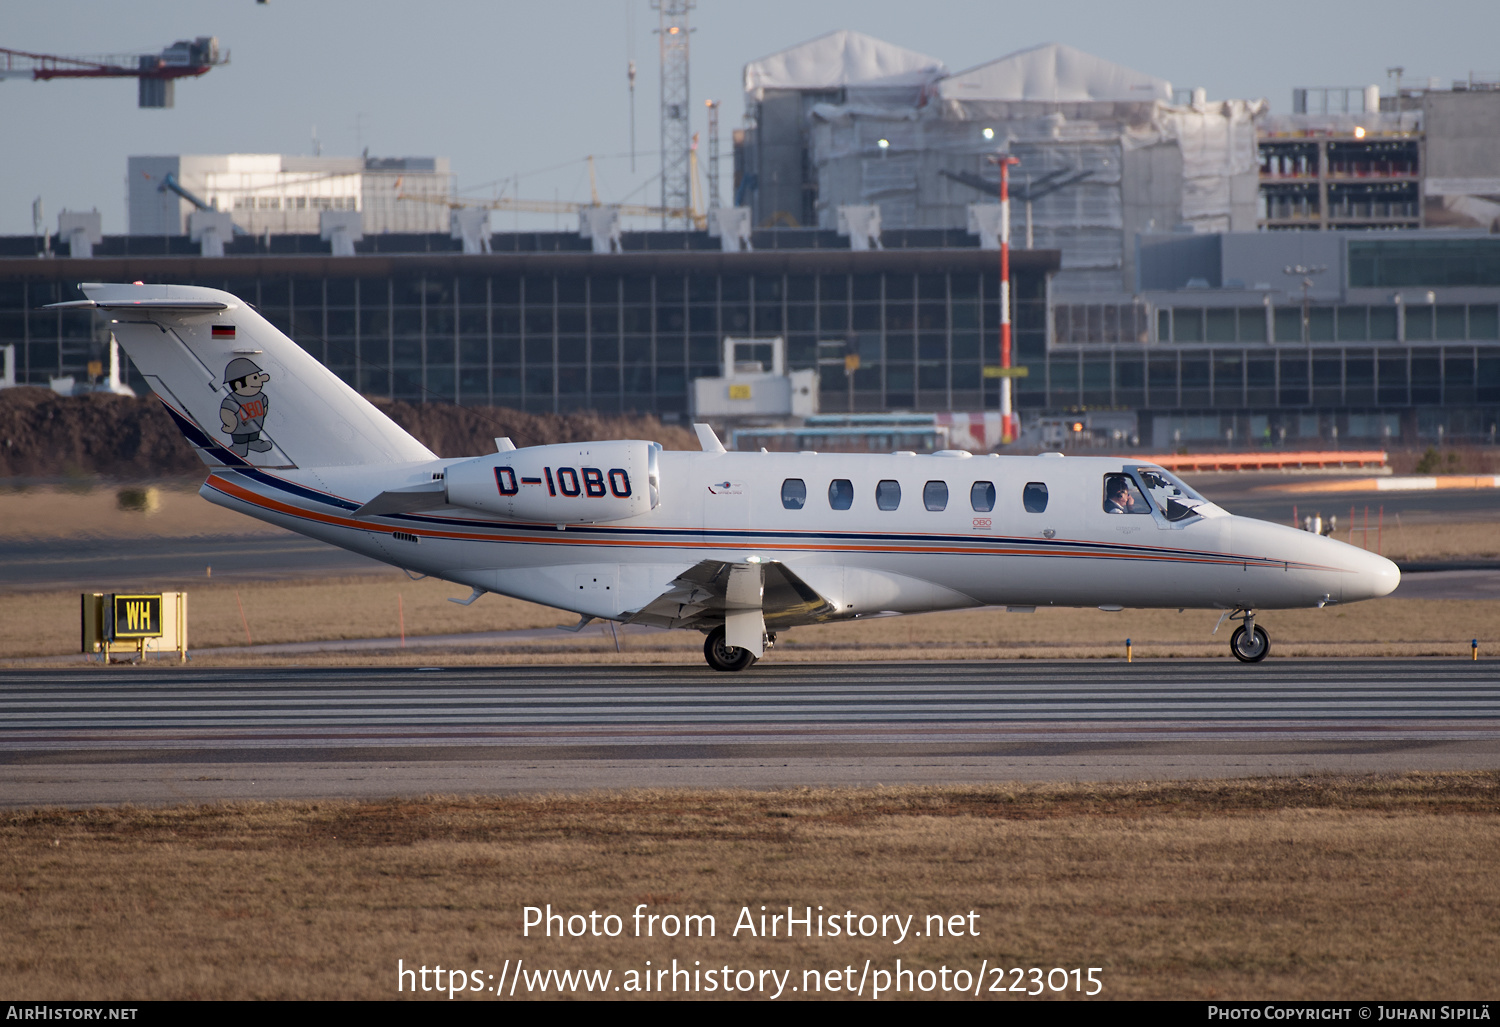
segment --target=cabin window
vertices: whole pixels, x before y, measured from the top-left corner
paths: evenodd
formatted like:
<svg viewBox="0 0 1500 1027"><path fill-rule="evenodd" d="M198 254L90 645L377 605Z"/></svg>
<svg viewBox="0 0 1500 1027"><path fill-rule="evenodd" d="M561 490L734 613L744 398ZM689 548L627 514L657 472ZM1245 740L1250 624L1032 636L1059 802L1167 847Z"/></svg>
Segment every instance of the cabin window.
<svg viewBox="0 0 1500 1027"><path fill-rule="evenodd" d="M923 496L924 506L928 511L940 512L945 510L948 500L948 487L945 481L929 481L924 485Z"/></svg>
<svg viewBox="0 0 1500 1027"><path fill-rule="evenodd" d="M807 491L805 483L802 479L789 478L784 481L781 490L781 500L784 508L791 510L799 510L803 508L806 501Z"/></svg>
<svg viewBox="0 0 1500 1027"><path fill-rule="evenodd" d="M1046 511L1048 500L1048 489L1046 483L1030 482L1025 485L1023 492L1023 504L1026 511L1033 513L1041 513Z"/></svg>
<svg viewBox="0 0 1500 1027"><path fill-rule="evenodd" d="M838 479L830 482L828 493L830 508L836 510L847 510L851 508L854 496L854 491L851 481L846 479Z"/></svg>
<svg viewBox="0 0 1500 1027"><path fill-rule="evenodd" d="M993 510L996 498L996 490L994 484L988 481L977 481L972 484L970 496L972 509L976 512L989 512Z"/></svg>
<svg viewBox="0 0 1500 1027"><path fill-rule="evenodd" d="M878 483L876 490L876 502L879 509L885 511L893 511L898 509L901 497L901 489L899 483L893 480L883 480Z"/></svg>
<svg viewBox="0 0 1500 1027"><path fill-rule="evenodd" d="M1104 492L1103 509L1105 513L1118 515L1125 514L1150 514L1150 507L1138 487L1127 474L1110 474L1104 476Z"/></svg>

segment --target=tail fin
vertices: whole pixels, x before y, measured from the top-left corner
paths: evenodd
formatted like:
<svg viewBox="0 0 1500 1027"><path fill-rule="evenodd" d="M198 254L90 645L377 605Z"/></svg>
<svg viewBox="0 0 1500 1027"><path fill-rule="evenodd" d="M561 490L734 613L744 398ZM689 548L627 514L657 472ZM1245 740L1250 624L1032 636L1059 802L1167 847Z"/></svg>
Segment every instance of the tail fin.
<svg viewBox="0 0 1500 1027"><path fill-rule="evenodd" d="M56 305L100 309L116 338L209 466L285 468L411 462L435 459L435 455L237 297L221 291L195 286L99 284L80 285L88 300Z"/></svg>

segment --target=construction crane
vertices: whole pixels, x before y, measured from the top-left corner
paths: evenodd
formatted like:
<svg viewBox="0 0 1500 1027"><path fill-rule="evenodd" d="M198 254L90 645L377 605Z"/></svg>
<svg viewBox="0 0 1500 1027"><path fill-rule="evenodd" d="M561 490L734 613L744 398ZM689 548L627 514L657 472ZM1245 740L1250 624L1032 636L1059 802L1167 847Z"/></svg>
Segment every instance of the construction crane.
<svg viewBox="0 0 1500 1027"><path fill-rule="evenodd" d="M660 217L690 221L699 231L707 228L707 215L701 210L701 195L694 187L691 208L665 208L657 206L630 204L607 204L600 200L597 188L593 157L587 158L589 163L591 202L528 200L503 197L486 200L439 197L410 194L398 191L397 199L440 204L452 209L484 209L546 214L577 214L590 208L609 207L624 216L637 217ZM692 180L696 186L697 179L696 143L692 152Z"/></svg>
<svg viewBox="0 0 1500 1027"><path fill-rule="evenodd" d="M201 76L214 67L229 63L229 51L220 52L217 37L199 37L191 41L180 40L156 54L120 54L67 57L0 48L0 78L29 78L35 80L47 80L60 78L136 78L138 82L138 106L142 108L170 108L174 106L174 84L177 79Z"/></svg>

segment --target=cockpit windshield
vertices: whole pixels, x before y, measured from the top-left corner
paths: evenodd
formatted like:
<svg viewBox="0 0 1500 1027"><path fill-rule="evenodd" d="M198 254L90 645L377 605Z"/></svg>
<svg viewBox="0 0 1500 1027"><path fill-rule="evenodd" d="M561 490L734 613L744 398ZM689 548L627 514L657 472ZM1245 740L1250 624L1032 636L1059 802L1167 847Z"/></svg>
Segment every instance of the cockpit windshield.
<svg viewBox="0 0 1500 1027"><path fill-rule="evenodd" d="M1197 509L1208 501L1171 473L1160 469L1143 467L1137 469L1137 473L1146 490L1168 521L1177 522L1197 515Z"/></svg>

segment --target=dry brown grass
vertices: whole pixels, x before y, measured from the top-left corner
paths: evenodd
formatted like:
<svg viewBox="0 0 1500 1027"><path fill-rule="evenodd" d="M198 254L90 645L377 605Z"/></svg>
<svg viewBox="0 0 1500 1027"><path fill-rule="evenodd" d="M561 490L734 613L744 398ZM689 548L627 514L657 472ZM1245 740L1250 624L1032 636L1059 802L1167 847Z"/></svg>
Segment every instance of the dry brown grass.
<svg viewBox="0 0 1500 1027"><path fill-rule="evenodd" d="M53 999L396 998L396 962L498 973L506 958L551 968L643 969L645 961L784 970L862 968L980 967L1101 967L1105 998L1491 998L1499 944L1492 920L1500 898L1500 775L1464 774L1208 782L729 792L641 791L610 795L252 804L147 810L29 811L0 820L0 973L12 993ZM742 905L881 914L978 913L979 938L769 939L729 935ZM630 914L640 902L659 913L712 913L718 921L716 938L682 939L522 938L522 906L550 903L565 912Z"/></svg>
<svg viewBox="0 0 1500 1027"><path fill-rule="evenodd" d="M1431 523L1406 524L1388 517L1377 539L1377 526L1372 524L1366 534L1361 519L1359 528L1351 533L1340 529L1336 538L1374 551L1379 540L1381 552L1388 558L1399 561L1450 560L1468 558L1492 558L1500 555L1500 523L1463 523L1453 524Z"/></svg>
<svg viewBox="0 0 1500 1027"><path fill-rule="evenodd" d="M466 608L446 601L464 590L432 578L417 583L397 574L330 581L193 586L189 590L190 640L197 665L345 664L521 664L543 662L700 664L702 639L696 632L622 634L619 654L607 629L595 624L577 635L509 641L490 645L282 655L214 652L217 647L244 647L247 638L236 600L238 594L255 645L398 636L398 612L404 616L408 637L553 627L574 621L562 611L491 595ZM1029 615L986 609L803 627L784 632L769 659L776 662L955 659L1124 658L1124 639L1131 638L1135 658L1227 657L1228 625L1213 633L1219 614L1214 611L1043 609ZM1411 656L1468 657L1470 639L1478 638L1484 655L1500 642L1500 602L1481 600L1419 600L1381 599L1349 607L1263 612L1257 619L1272 636L1275 655L1333 657ZM0 596L0 622L8 626L0 641L0 661L77 652L78 593L59 591Z"/></svg>
<svg viewBox="0 0 1500 1027"><path fill-rule="evenodd" d="M27 539L93 537L101 538L180 537L203 535L278 534L291 536L286 530L209 503L196 494L202 479L176 479L136 487L156 488L161 504L152 512L119 510L117 495L120 488L87 480L74 487L47 485L0 488L0 537L8 540Z"/></svg>
<svg viewBox="0 0 1500 1027"><path fill-rule="evenodd" d="M465 588L435 579L411 580L400 574L385 573L345 579L217 584L209 580L181 585L188 591L189 641L193 649L246 645L246 625L253 644L399 636L402 618L409 636L513 630L560 625L577 619L561 611L492 594L466 608L446 600L465 597ZM0 622L8 625L0 638L0 659L76 652L79 642L79 592L70 590L0 595Z"/></svg>

